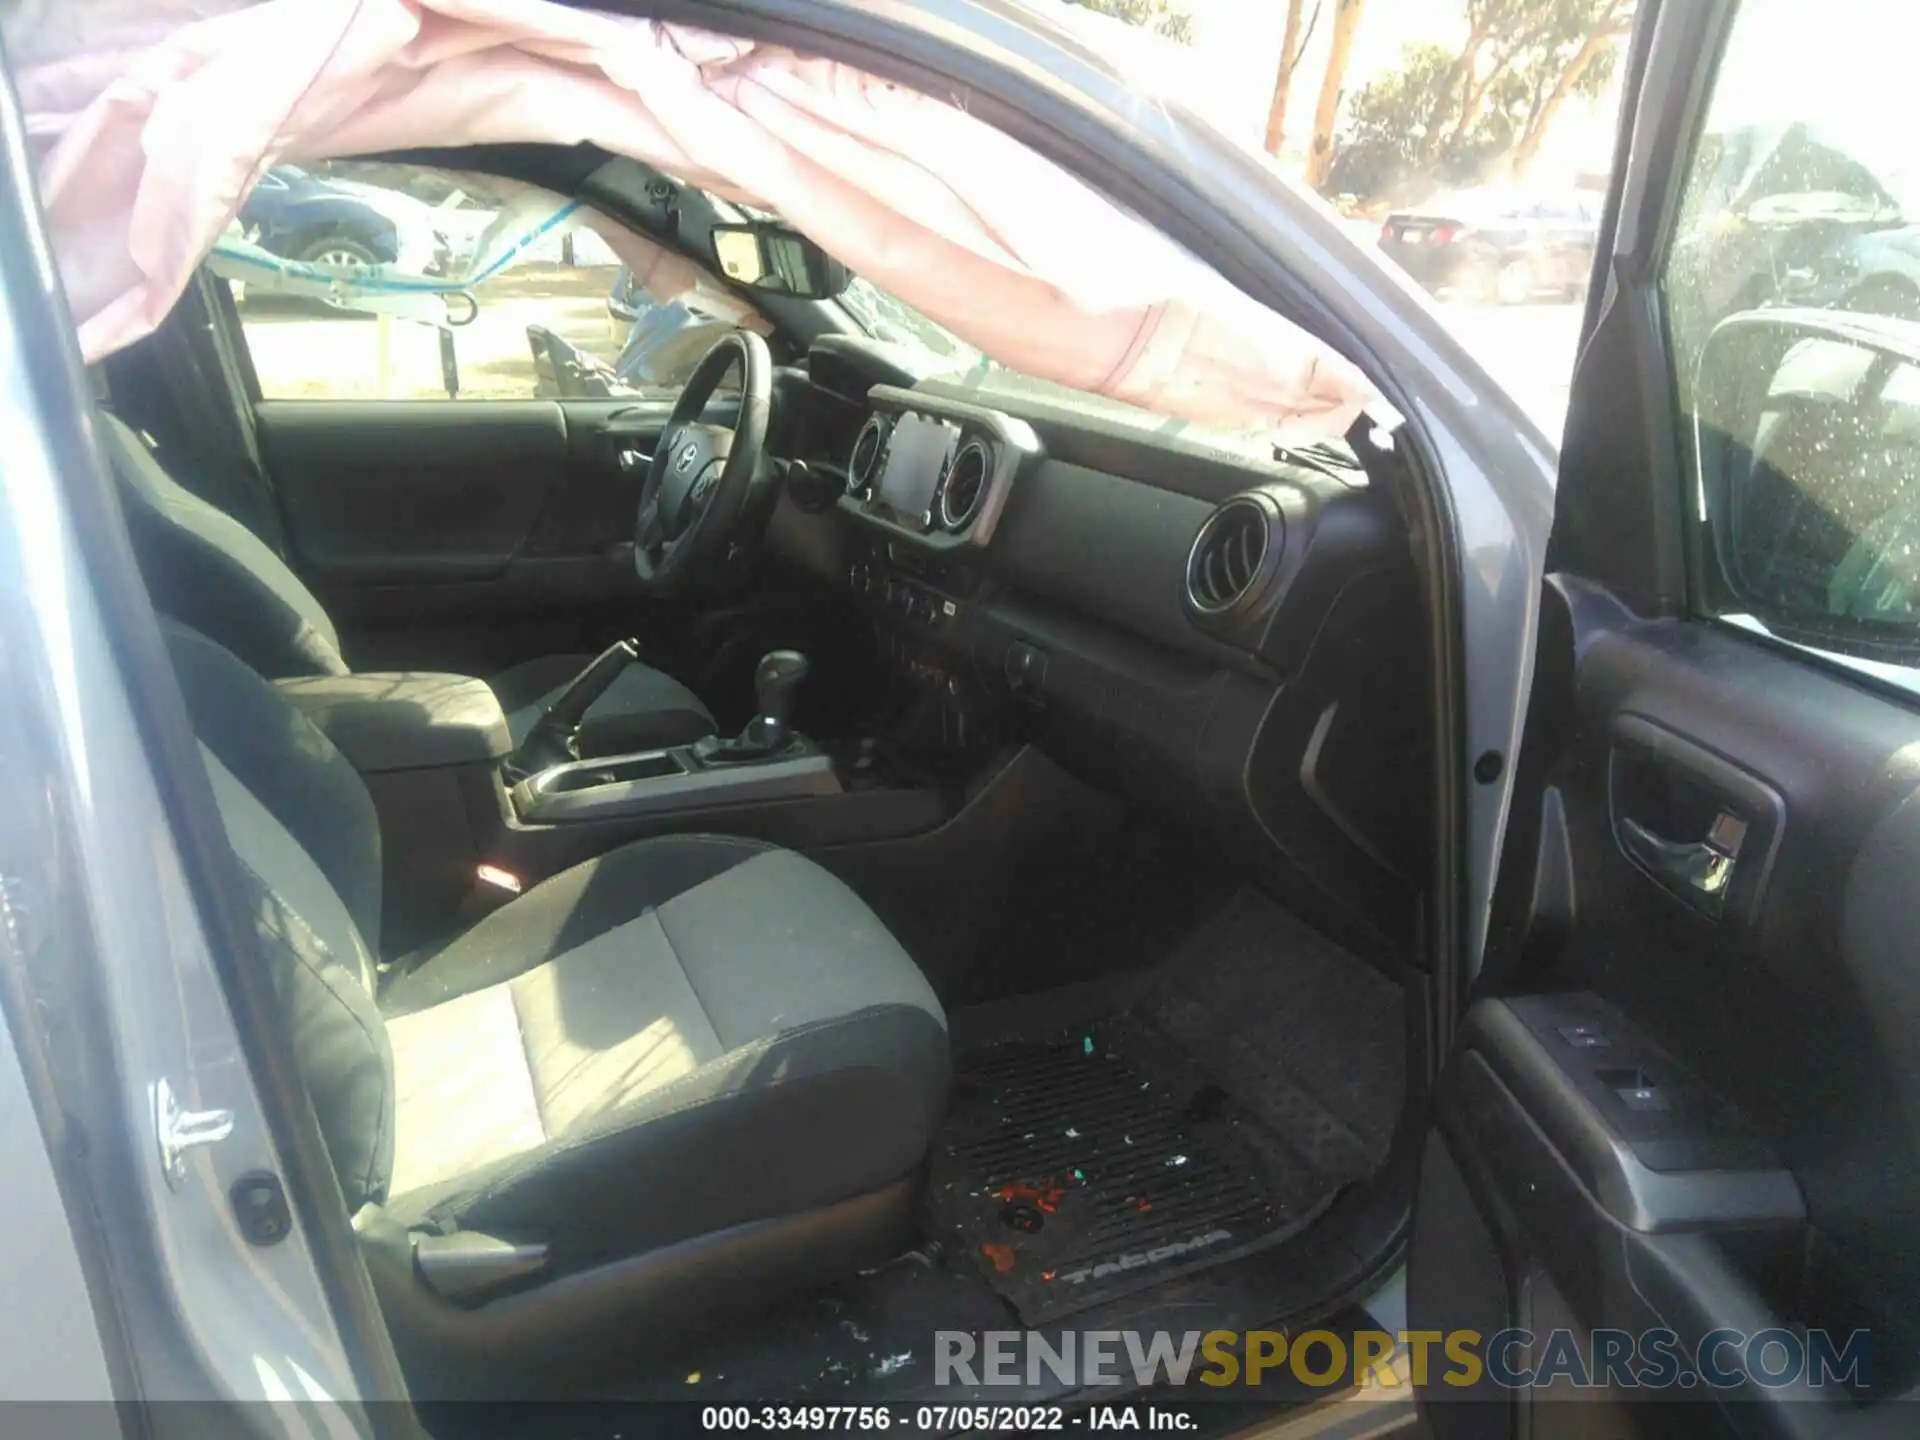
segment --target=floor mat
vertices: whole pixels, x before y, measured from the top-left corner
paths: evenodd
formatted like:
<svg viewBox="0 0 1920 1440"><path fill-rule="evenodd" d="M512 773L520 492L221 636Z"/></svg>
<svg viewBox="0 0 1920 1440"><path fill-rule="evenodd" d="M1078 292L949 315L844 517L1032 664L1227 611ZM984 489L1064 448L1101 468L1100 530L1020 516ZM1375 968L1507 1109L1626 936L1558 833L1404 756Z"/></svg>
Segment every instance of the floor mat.
<svg viewBox="0 0 1920 1440"><path fill-rule="evenodd" d="M1275 1245L1306 1227L1348 1183L1369 1174L1385 1157L1404 1080L1405 1037L1400 988L1259 896L1239 894L1140 985L1115 988L1128 1003L1090 1023L988 1043L957 1060L953 1108L934 1155L929 1196L933 1232L966 1257L1031 1326Z"/></svg>
<svg viewBox="0 0 1920 1440"><path fill-rule="evenodd" d="M1365 1178L1384 1162L1403 1105L1408 1044L1402 987L1255 892L1243 890L1168 959L1135 1009L1156 1029L1193 1057L1212 1078L1319 1173L1337 1184Z"/></svg>

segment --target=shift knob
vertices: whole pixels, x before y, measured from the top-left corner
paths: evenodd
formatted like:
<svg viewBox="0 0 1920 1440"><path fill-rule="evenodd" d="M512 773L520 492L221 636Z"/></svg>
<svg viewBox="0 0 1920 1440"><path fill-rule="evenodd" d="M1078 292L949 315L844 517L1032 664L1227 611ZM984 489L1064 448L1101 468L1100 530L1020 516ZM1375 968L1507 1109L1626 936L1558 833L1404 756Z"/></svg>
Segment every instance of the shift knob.
<svg viewBox="0 0 1920 1440"><path fill-rule="evenodd" d="M760 718L770 721L783 731L790 716L793 695L810 670L810 664L805 655L794 650L779 650L766 654L755 669L754 682Z"/></svg>

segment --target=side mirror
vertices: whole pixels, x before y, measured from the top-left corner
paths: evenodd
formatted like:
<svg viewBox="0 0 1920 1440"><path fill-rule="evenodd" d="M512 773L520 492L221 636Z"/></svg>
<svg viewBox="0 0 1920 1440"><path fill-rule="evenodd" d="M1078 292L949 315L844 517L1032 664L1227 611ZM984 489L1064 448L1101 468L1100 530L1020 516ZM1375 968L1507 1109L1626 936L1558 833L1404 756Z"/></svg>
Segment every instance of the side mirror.
<svg viewBox="0 0 1920 1440"><path fill-rule="evenodd" d="M1776 309L1735 314L1714 327L1703 349L1694 389L1698 506L1711 554L1702 557L1711 609L1750 616L1776 635L1812 646L1903 665L1920 664L1920 323L1848 312Z"/></svg>
<svg viewBox="0 0 1920 1440"><path fill-rule="evenodd" d="M797 299L825 300L841 294L851 281L851 272L801 233L774 221L716 224L712 229L712 246L716 266L722 275L740 286Z"/></svg>

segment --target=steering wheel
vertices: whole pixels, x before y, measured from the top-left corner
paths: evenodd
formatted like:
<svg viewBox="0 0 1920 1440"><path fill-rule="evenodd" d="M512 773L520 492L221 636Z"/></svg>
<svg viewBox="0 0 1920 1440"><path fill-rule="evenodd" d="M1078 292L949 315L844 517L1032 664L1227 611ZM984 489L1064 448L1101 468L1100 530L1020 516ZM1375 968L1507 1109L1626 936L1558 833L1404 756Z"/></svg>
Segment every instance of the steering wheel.
<svg viewBox="0 0 1920 1440"><path fill-rule="evenodd" d="M732 330L721 337L694 370L673 407L641 487L634 532L634 566L644 588L654 595L677 594L731 555L755 517L764 519L768 508L760 503L772 481L764 447L771 406L772 361L765 340L747 330ZM703 422L700 418L723 378L737 365L741 373L738 419L732 428Z"/></svg>

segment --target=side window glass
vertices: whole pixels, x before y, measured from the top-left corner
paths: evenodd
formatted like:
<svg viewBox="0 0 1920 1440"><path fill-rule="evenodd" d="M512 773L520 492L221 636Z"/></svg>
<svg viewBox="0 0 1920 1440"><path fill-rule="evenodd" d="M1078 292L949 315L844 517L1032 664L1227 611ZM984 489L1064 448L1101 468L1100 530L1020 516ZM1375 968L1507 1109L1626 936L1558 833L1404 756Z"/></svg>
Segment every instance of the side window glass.
<svg viewBox="0 0 1920 1440"><path fill-rule="evenodd" d="M1920 161L1885 102L1904 88L1906 41L1920 41L1920 13L1863 0L1745 0L1735 19L1688 173L1661 285L1695 542L1697 603L1706 613L1882 668L1890 679L1920 687L1920 363Z"/></svg>
<svg viewBox="0 0 1920 1440"><path fill-rule="evenodd" d="M524 195L480 177L377 162L338 162L312 167L276 166L255 186L213 264L233 284L242 328L265 399L429 399L488 400L674 395L720 333L742 322L739 303L716 287L670 296L648 293L598 233L585 225L530 219L536 235L495 269L489 230ZM349 277L334 299L288 292L281 273L311 274Z"/></svg>

